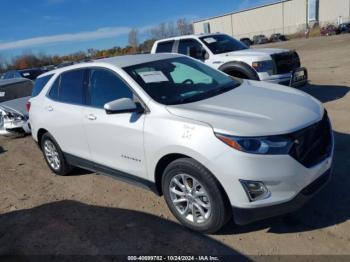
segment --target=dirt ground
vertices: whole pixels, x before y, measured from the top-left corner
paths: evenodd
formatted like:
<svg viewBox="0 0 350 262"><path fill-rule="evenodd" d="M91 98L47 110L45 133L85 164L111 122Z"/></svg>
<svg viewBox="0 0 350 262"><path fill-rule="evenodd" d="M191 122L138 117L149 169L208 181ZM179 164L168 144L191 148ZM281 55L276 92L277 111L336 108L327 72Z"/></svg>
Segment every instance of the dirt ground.
<svg viewBox="0 0 350 262"><path fill-rule="evenodd" d="M330 184L302 209L291 216L275 218L240 227L230 224L217 234L208 236L194 233L182 227L170 213L163 198L157 197L152 193L108 177L92 174L78 169L73 175L66 177L54 176L47 167L40 152L30 136L16 139L0 138L0 254L113 254L133 255L138 254L196 254L203 253L215 255L230 254L239 254L243 256L262 255L323 255L350 254L350 92L350 34L347 35L299 40L267 45L268 46L296 49L299 53L303 64L309 69L310 84L302 89L322 101L327 109L334 127L336 143L334 175Z"/></svg>

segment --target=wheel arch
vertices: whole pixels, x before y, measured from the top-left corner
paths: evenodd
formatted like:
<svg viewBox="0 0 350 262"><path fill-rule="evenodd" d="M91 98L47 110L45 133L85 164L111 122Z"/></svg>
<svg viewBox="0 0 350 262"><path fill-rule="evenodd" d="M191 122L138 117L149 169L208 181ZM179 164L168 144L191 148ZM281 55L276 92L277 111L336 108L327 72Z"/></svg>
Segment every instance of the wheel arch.
<svg viewBox="0 0 350 262"><path fill-rule="evenodd" d="M40 128L37 133L37 141L40 148L41 150L41 140L43 136L45 133L49 133L46 129L42 128Z"/></svg>
<svg viewBox="0 0 350 262"><path fill-rule="evenodd" d="M203 164L203 161L201 161L194 157L187 155L189 154L177 153L170 153L161 157L158 161L154 170L154 177L156 192L159 196L163 196L162 185L162 181L163 173L166 167L172 162L178 159L182 158L186 158L191 159L199 163L200 164L209 171L217 182L228 205L231 206L231 203L229 198L225 189L221 183L218 178L207 166L207 165Z"/></svg>
<svg viewBox="0 0 350 262"><path fill-rule="evenodd" d="M159 159L155 167L154 172L154 177L155 185L157 192L159 195L163 195L162 186L162 179L163 173L166 167L172 162L180 158L193 158L189 156L184 154L178 153L170 153L166 155L165 155Z"/></svg>
<svg viewBox="0 0 350 262"><path fill-rule="evenodd" d="M228 62L220 66L218 69L230 75L235 76L234 73L236 73L236 75L242 75L251 80L259 80L259 77L257 73L251 66L244 62L238 61L234 61L232 62Z"/></svg>

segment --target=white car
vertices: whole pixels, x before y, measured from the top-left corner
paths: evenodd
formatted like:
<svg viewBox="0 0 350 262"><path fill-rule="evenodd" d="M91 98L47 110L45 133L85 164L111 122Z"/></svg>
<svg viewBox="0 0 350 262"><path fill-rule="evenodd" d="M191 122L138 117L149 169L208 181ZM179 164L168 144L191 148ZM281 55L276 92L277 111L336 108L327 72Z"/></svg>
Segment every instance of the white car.
<svg viewBox="0 0 350 262"><path fill-rule="evenodd" d="M186 56L171 54L149 54L110 58L58 69L40 76L42 90L30 100L30 116L33 138L40 146L46 161L55 174L66 175L76 166L105 174L149 188L164 196L169 207L178 220L191 229L209 233L219 230L232 216L237 224L243 224L292 211L300 206L330 179L333 154L333 138L331 126L326 112L319 101L300 91L269 83L235 79L196 60Z"/></svg>
<svg viewBox="0 0 350 262"><path fill-rule="evenodd" d="M33 81L23 78L16 78L10 79L0 80L0 135L7 136L22 136L26 134L31 134L30 125L28 117L28 112L26 108L26 104L30 97L32 93L33 85Z"/></svg>
<svg viewBox="0 0 350 262"><path fill-rule="evenodd" d="M265 81L294 87L301 86L307 83L308 79L308 73L306 68L302 67L298 53L294 50L271 48L250 48L243 43L225 34L213 33L211 34L199 34L179 36L156 41L152 48L151 53L178 53L190 56L202 61L213 68L218 69L232 76L245 79Z"/></svg>

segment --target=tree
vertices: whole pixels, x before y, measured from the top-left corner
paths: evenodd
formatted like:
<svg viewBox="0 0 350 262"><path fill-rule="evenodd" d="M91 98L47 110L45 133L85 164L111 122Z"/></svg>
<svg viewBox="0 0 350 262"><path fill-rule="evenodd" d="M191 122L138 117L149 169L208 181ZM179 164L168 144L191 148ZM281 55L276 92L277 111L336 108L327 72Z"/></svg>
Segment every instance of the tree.
<svg viewBox="0 0 350 262"><path fill-rule="evenodd" d="M0 73L5 71L6 69L6 62L2 55L0 53Z"/></svg>
<svg viewBox="0 0 350 262"><path fill-rule="evenodd" d="M149 39L147 40L146 40L142 43L139 45L139 49L141 53L147 53L151 51L153 45L156 40L157 39Z"/></svg>
<svg viewBox="0 0 350 262"><path fill-rule="evenodd" d="M177 20L177 28L180 35L186 35L193 34L193 28L192 24L187 21L186 18L181 18Z"/></svg>
<svg viewBox="0 0 350 262"><path fill-rule="evenodd" d="M153 39L160 39L175 36L177 35L176 29L173 23L171 22L167 22L169 23L162 22L157 26L150 29L149 34L152 40Z"/></svg>
<svg viewBox="0 0 350 262"><path fill-rule="evenodd" d="M138 49L138 43L139 45L138 38L138 30L135 28L134 28L130 30L128 37L128 41L129 45L132 49L131 53L137 53Z"/></svg>

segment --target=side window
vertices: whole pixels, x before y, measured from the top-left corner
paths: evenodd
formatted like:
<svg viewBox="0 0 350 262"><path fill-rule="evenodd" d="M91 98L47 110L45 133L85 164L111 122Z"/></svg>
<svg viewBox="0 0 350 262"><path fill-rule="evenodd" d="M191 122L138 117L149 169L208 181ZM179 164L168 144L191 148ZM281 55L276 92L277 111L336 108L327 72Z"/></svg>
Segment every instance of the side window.
<svg viewBox="0 0 350 262"><path fill-rule="evenodd" d="M84 76L85 70L84 69L80 70L69 71L61 74L60 81L58 96L59 96L58 100L62 102L64 102L74 104L79 104L77 105L83 104L84 100Z"/></svg>
<svg viewBox="0 0 350 262"><path fill-rule="evenodd" d="M59 76L55 81L52 86L49 92L48 97L54 100L58 100L58 92L60 79L61 77Z"/></svg>
<svg viewBox="0 0 350 262"><path fill-rule="evenodd" d="M106 103L122 98L128 98L133 99L133 93L125 83L118 77L113 73L107 70L101 69L90 69L90 82L89 86L90 94L90 105L94 107L103 108Z"/></svg>
<svg viewBox="0 0 350 262"><path fill-rule="evenodd" d="M186 55L188 55L188 51L190 47L195 47L199 50L202 49L202 45L197 41L193 39L184 39L180 41L178 49L178 53Z"/></svg>
<svg viewBox="0 0 350 262"><path fill-rule="evenodd" d="M165 42L160 42L157 44L156 53L171 53L172 51L173 46L174 42L175 41L167 41Z"/></svg>
<svg viewBox="0 0 350 262"><path fill-rule="evenodd" d="M36 79L33 89L32 93L32 97L34 97L38 95L42 90L51 78L52 78L53 74L49 75Z"/></svg>

